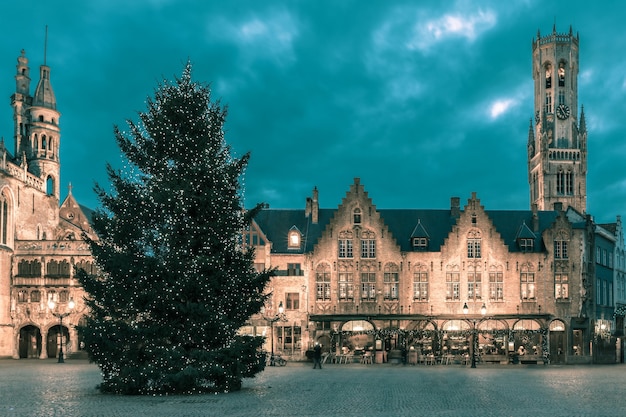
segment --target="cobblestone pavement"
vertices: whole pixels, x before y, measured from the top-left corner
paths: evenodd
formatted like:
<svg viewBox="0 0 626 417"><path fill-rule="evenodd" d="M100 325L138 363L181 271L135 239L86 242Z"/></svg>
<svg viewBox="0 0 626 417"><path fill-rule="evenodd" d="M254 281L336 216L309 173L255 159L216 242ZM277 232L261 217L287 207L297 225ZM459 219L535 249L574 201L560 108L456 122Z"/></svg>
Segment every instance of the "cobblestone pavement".
<svg viewBox="0 0 626 417"><path fill-rule="evenodd" d="M325 365L323 369L312 370L312 363L290 363L285 367L271 367L254 378L244 380L243 390L229 394L149 397L103 395L95 388L101 379L98 367L83 360L68 360L63 365L51 360L0 360L0 416L154 416L361 416L605 416L626 416L626 365L545 366L541 365L480 365L475 369L459 365L442 366L362 365Z"/></svg>

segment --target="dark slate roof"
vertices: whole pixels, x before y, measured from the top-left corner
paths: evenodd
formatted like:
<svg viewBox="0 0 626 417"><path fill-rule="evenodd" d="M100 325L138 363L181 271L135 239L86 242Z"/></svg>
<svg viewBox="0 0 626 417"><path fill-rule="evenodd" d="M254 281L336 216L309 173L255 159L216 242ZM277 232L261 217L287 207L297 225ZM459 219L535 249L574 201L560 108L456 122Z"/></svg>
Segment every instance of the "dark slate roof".
<svg viewBox="0 0 626 417"><path fill-rule="evenodd" d="M337 209L319 209L318 224L312 224L303 209L263 209L254 219L262 231L273 244L272 253L299 253L312 251ZM436 209L379 209L379 213L402 251L412 251L411 238L415 232L419 223L428 236L419 236L429 238L428 251L440 251L445 240L456 222L456 218L452 217L450 210ZM532 211L492 210L486 210L487 214L511 252L516 252L520 250L517 241L521 228L526 225L529 232L524 232L524 238L535 238L534 251L540 251L544 250L541 238L542 232L553 224L558 214L554 211L538 211L539 229L536 233L532 231L533 219ZM291 250L287 248L287 232L294 226L303 233L303 250Z"/></svg>
<svg viewBox="0 0 626 417"><path fill-rule="evenodd" d="M496 210L492 211L486 210L487 215L489 216L498 232L511 252L516 252L520 251L517 241L519 229L525 223L534 235L535 239L534 245L535 251L540 251L544 250L541 235L543 231L552 226L558 215L557 211L541 211L537 212L538 218L538 232L533 232L533 216L532 211ZM524 238L532 238L530 235Z"/></svg>
<svg viewBox="0 0 626 417"><path fill-rule="evenodd" d="M396 240L402 251L412 251L411 236L419 220L424 229L428 231L428 235L429 241L428 245L429 251L439 251L449 233L456 222L456 218L452 217L450 210L426 209L381 209L379 212L383 220Z"/></svg>
<svg viewBox="0 0 626 417"><path fill-rule="evenodd" d="M421 219L418 219L418 222L410 236L412 238L428 238L430 237L428 233L425 229L421 222Z"/></svg>
<svg viewBox="0 0 626 417"><path fill-rule="evenodd" d="M536 234L527 226L525 222L524 222L520 227L516 236L516 239L536 239Z"/></svg>
<svg viewBox="0 0 626 417"><path fill-rule="evenodd" d="M272 253L296 253L311 252L315 244L319 239L326 226L330 221L336 210L330 209L319 209L318 214L318 220L317 224L312 224L310 216L305 216L305 211L301 209L263 209L258 213L254 219L262 231L272 243ZM303 250L298 250L288 249L287 233L293 226L297 227L299 231L303 234Z"/></svg>

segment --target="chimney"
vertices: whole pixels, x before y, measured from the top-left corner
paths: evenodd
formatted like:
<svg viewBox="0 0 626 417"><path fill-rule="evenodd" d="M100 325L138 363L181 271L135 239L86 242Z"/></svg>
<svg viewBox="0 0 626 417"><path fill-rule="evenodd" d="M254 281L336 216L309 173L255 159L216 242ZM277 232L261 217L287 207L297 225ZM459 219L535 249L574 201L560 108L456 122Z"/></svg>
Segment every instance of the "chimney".
<svg viewBox="0 0 626 417"><path fill-rule="evenodd" d="M317 224L318 222L319 203L318 200L318 192L317 187L314 187L311 207L312 221L313 224Z"/></svg>
<svg viewBox="0 0 626 417"><path fill-rule="evenodd" d="M311 215L312 205L312 199L309 197L307 197L306 200L305 213L305 217L309 217Z"/></svg>
<svg viewBox="0 0 626 417"><path fill-rule="evenodd" d="M451 197L451 217L455 218L459 218L460 216L460 197Z"/></svg>
<svg viewBox="0 0 626 417"><path fill-rule="evenodd" d="M533 232L538 232L539 230L538 208L538 207L536 203L535 203L531 205L532 213L532 222Z"/></svg>

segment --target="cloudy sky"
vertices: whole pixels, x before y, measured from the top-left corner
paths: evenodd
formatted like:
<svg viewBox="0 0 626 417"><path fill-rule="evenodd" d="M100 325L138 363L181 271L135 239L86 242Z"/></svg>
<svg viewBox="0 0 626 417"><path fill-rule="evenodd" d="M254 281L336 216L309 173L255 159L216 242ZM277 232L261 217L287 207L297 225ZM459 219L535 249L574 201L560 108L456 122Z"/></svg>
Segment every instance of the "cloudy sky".
<svg viewBox="0 0 626 417"><path fill-rule="evenodd" d="M626 7L621 0L590 2L580 0L468 1L318 0L301 1L245 0L136 0L36 0L25 3L4 1L0 7L0 94L6 104L0 108L0 134L13 150L12 115L9 98L14 91L16 59L24 48L30 61L33 90L44 55L45 29L48 25L47 59L61 117L62 195L70 182L76 199L93 209L99 205L92 189L95 182L106 185L105 162L120 166L119 152L114 141L113 125L125 126L126 118L135 120L159 82L180 75L188 58L194 64L194 79L211 84L213 96L229 106L226 138L237 156L249 151L252 157L244 180L246 207L262 201L275 208L302 208L313 187L318 186L321 207L337 207L355 177L359 177L378 208L447 208L453 195L465 202L474 190L487 209L529 209L526 149L529 121L533 116L531 43L538 30L548 35L556 22L557 32L566 33L571 25L580 36L579 104L584 105L589 137L588 210L599 221L614 221L616 215L626 215Z"/></svg>

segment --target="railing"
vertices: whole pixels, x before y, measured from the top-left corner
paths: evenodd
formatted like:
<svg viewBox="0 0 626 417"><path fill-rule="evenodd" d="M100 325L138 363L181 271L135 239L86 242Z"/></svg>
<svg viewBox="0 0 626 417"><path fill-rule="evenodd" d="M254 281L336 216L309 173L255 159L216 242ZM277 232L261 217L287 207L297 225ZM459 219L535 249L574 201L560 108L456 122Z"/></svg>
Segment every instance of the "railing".
<svg viewBox="0 0 626 417"><path fill-rule="evenodd" d="M48 286L70 286L73 280L69 277L54 278L50 277L13 277L13 286L29 286L33 287Z"/></svg>

